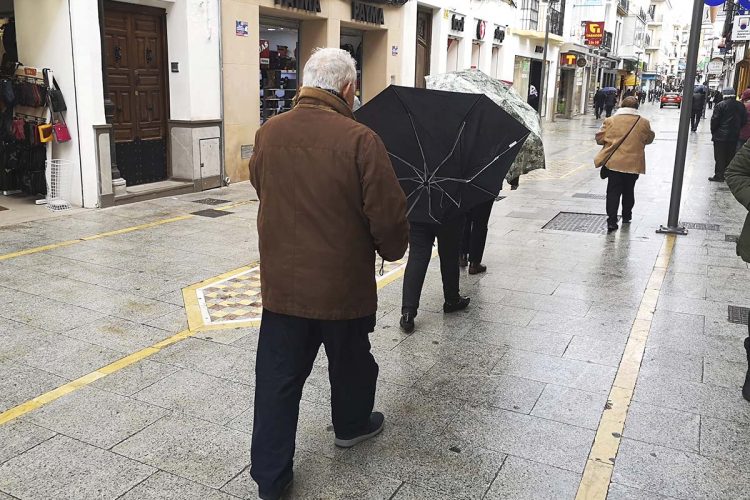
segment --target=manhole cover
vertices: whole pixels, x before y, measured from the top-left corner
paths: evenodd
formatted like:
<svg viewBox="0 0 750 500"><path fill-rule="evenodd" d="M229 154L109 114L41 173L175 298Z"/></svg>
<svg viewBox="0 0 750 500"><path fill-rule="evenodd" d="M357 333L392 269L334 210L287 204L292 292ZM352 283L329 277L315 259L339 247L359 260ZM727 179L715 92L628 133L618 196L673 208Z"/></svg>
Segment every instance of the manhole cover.
<svg viewBox="0 0 750 500"><path fill-rule="evenodd" d="M699 223L689 222L681 222L680 225L687 229L692 229L710 231L719 231L720 227L718 224Z"/></svg>
<svg viewBox="0 0 750 500"><path fill-rule="evenodd" d="M748 315L750 311L750 308L740 306L728 305L728 321L732 323L741 324L748 324Z"/></svg>
<svg viewBox="0 0 750 500"><path fill-rule="evenodd" d="M198 211L192 213L192 215L202 216L203 217L216 218L228 215L232 213L227 211L211 209L202 210Z"/></svg>
<svg viewBox="0 0 750 500"><path fill-rule="evenodd" d="M737 235L732 235L729 234L725 235L725 241L728 242L732 242L737 243L739 239L739 236Z"/></svg>
<svg viewBox="0 0 750 500"><path fill-rule="evenodd" d="M607 216L603 214L592 214L565 212L561 212L546 224L543 229L600 234L607 234Z"/></svg>
<svg viewBox="0 0 750 500"><path fill-rule="evenodd" d="M194 200L194 203L198 203L208 205L218 205L231 202L229 200L225 200L213 198L204 198L206 199Z"/></svg>
<svg viewBox="0 0 750 500"><path fill-rule="evenodd" d="M606 195L590 193L576 193L572 196L575 198L595 199L599 199L603 200L606 199Z"/></svg>

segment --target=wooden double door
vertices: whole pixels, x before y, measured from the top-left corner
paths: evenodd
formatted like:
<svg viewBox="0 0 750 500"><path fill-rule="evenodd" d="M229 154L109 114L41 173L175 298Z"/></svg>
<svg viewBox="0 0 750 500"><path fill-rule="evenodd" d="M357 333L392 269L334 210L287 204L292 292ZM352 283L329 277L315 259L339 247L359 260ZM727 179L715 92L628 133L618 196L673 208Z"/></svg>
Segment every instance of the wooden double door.
<svg viewBox="0 0 750 500"><path fill-rule="evenodd" d="M167 149L168 121L168 95L166 29L166 10L106 0L104 4L104 61L108 95L115 106L113 128L118 168L129 186L163 180L168 177Z"/></svg>

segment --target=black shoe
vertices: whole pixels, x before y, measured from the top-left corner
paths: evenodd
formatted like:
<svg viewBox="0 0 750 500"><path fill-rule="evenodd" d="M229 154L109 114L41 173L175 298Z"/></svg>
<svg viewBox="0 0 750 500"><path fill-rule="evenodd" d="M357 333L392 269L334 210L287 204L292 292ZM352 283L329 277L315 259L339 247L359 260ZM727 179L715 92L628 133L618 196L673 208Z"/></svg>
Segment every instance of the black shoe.
<svg viewBox="0 0 750 500"><path fill-rule="evenodd" d="M468 256L466 255L460 255L459 258L459 265L462 269L463 268L467 267L468 263Z"/></svg>
<svg viewBox="0 0 750 500"><path fill-rule="evenodd" d="M458 297L460 298L453 302L445 302L443 308L445 313L451 313L463 310L467 308L470 302L470 298L466 297Z"/></svg>
<svg viewBox="0 0 750 500"><path fill-rule="evenodd" d="M414 331L415 326L414 319L414 313L407 312L402 314L400 321L400 327L405 333L410 334Z"/></svg>
<svg viewBox="0 0 750 500"><path fill-rule="evenodd" d="M294 474L290 473L287 480L283 482L284 486L283 486L278 494L271 494L259 491L258 496L259 500L280 500L290 488L292 484L293 480L293 475Z"/></svg>
<svg viewBox="0 0 750 500"><path fill-rule="evenodd" d="M334 443L337 447L344 448L350 448L379 434L383 430L385 418L381 412L372 412L369 421L367 429L361 434L353 437L343 438L337 436L334 441Z"/></svg>
<svg viewBox="0 0 750 500"><path fill-rule="evenodd" d="M632 220L632 217L628 218L623 217L622 220L622 224L630 224Z"/></svg>
<svg viewBox="0 0 750 500"><path fill-rule="evenodd" d="M716 175L713 176L708 178L709 181L714 182L725 182L725 178L724 177L720 177Z"/></svg>
<svg viewBox="0 0 750 500"><path fill-rule="evenodd" d="M486 272L488 268L484 265L480 263L472 263L469 267L468 273L471 275L481 274Z"/></svg>
<svg viewBox="0 0 750 500"><path fill-rule="evenodd" d="M750 402L750 336L744 340L744 345L747 355L748 365L748 369L742 391L743 398Z"/></svg>
<svg viewBox="0 0 750 500"><path fill-rule="evenodd" d="M611 232L618 230L619 228L618 224L614 223L608 223L607 225L607 229L608 233Z"/></svg>

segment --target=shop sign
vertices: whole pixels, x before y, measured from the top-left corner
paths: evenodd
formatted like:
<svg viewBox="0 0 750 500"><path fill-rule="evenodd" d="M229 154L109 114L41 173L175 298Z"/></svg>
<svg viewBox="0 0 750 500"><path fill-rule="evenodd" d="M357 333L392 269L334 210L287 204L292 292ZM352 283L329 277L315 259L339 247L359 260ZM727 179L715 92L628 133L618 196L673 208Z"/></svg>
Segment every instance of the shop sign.
<svg viewBox="0 0 750 500"><path fill-rule="evenodd" d="M266 66L270 64L270 41L261 39L259 42L259 49L260 65L265 65Z"/></svg>
<svg viewBox="0 0 750 500"><path fill-rule="evenodd" d="M396 45L392 46L392 56L397 56L399 51L399 50L398 46L394 46Z"/></svg>
<svg viewBox="0 0 750 500"><path fill-rule="evenodd" d="M577 57L576 63L577 67L581 68L585 68L587 65L587 60L583 57L579 57L578 59Z"/></svg>
<svg viewBox="0 0 750 500"><path fill-rule="evenodd" d="M246 37L249 36L249 26L247 21L236 20L236 36Z"/></svg>
<svg viewBox="0 0 750 500"><path fill-rule="evenodd" d="M719 58L715 58L708 63L708 74L718 75L722 73L723 69L724 63L723 59Z"/></svg>
<svg viewBox="0 0 750 500"><path fill-rule="evenodd" d="M495 28L495 29L493 37L497 42L501 43L504 41L505 35L505 30L499 26Z"/></svg>
<svg viewBox="0 0 750 500"><path fill-rule="evenodd" d="M601 46L603 40L604 32L604 22L597 22L585 21L585 32L584 37L585 41L585 45L592 46Z"/></svg>
<svg viewBox="0 0 750 500"><path fill-rule="evenodd" d="M569 53L565 53L561 55L561 65L564 66L576 66L578 58L575 54Z"/></svg>
<svg viewBox="0 0 750 500"><path fill-rule="evenodd" d="M465 18L462 16L454 14L451 19L451 30L463 32L464 28Z"/></svg>
<svg viewBox="0 0 750 500"><path fill-rule="evenodd" d="M383 8L363 3L353 0L351 6L352 11L351 16L352 20L381 25L385 24L384 19L384 12Z"/></svg>
<svg viewBox="0 0 750 500"><path fill-rule="evenodd" d="M310 12L321 12L320 0L274 0L274 4L279 5L286 8L293 8Z"/></svg>
<svg viewBox="0 0 750 500"><path fill-rule="evenodd" d="M483 40L485 36L486 32L486 25L485 21L480 20L477 22L476 39L479 40Z"/></svg>
<svg viewBox="0 0 750 500"><path fill-rule="evenodd" d="M738 16L735 20L733 25L732 36L732 41L746 41L750 40L750 16Z"/></svg>

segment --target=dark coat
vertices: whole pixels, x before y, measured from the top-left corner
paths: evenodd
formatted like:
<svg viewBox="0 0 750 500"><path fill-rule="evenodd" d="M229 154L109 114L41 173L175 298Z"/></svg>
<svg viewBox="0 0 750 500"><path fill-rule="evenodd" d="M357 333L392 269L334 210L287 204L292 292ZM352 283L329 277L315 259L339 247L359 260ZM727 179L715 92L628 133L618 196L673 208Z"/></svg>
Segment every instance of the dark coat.
<svg viewBox="0 0 750 500"><path fill-rule="evenodd" d="M733 97L728 97L715 106L711 119L711 124L712 140L715 142L736 142L739 137L740 131L747 121L747 113L744 105Z"/></svg>
<svg viewBox="0 0 750 500"><path fill-rule="evenodd" d="M716 90L713 95L713 100L714 104L718 104L718 103L722 102L723 98L722 94L720 91Z"/></svg>
<svg viewBox="0 0 750 500"><path fill-rule="evenodd" d="M750 211L750 150L747 146L743 146L736 154L726 170L725 175L726 181L736 199L746 208ZM750 214L747 215L743 229L737 244L737 254L746 262L750 262Z"/></svg>
<svg viewBox="0 0 750 500"><path fill-rule="evenodd" d="M702 112L706 102L706 94L701 92L695 92L692 97L692 109L693 113L697 113Z"/></svg>
<svg viewBox="0 0 750 500"><path fill-rule="evenodd" d="M297 104L292 110L271 119L260 128L256 135L254 153L250 161L251 180L259 196L258 230L261 261L261 291L264 308L275 313L320 320L350 320L372 315L378 310L375 271L376 251L387 261L399 260L406 251L409 231L406 216L406 199L397 179L384 144L372 130L354 120L351 110L343 100L324 90L304 86L299 92Z"/></svg>
<svg viewBox="0 0 750 500"><path fill-rule="evenodd" d="M593 102L595 106L599 106L600 107L604 106L605 100L605 94L601 89L596 91L593 98Z"/></svg>
<svg viewBox="0 0 750 500"><path fill-rule="evenodd" d="M612 92L610 92L605 95L605 106L608 107L613 107L615 106L617 101L617 97L616 93Z"/></svg>

